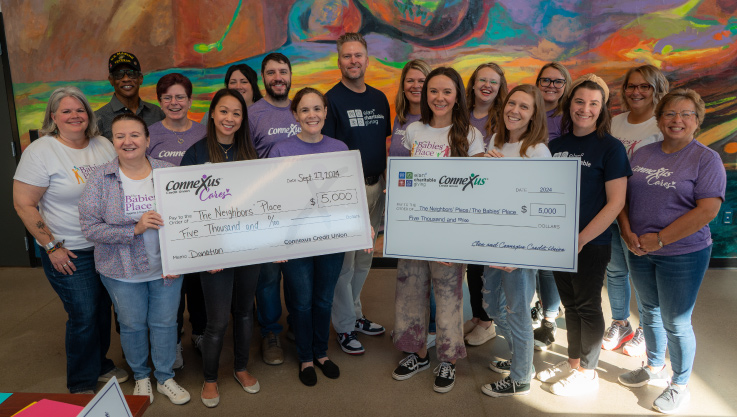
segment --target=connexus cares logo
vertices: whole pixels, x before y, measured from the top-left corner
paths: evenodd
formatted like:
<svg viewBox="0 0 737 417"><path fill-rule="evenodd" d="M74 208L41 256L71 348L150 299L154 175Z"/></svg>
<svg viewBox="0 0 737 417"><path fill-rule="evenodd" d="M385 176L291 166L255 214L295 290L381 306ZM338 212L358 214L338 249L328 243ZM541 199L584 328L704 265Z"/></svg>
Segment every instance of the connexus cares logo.
<svg viewBox="0 0 737 417"><path fill-rule="evenodd" d="M231 195L229 188L226 188L225 191L219 191L214 189L214 187L218 187L222 179L220 178L214 178L210 175L204 174L201 179L185 181L172 181L168 182L165 188L167 194L187 192L194 189L194 193L202 201L210 200L214 198L223 199Z"/></svg>
<svg viewBox="0 0 737 417"><path fill-rule="evenodd" d="M440 187L457 187L462 186L462 191L465 191L469 186L472 188L476 185L480 186L485 184L488 178L481 178L479 175L471 173L469 177L455 177L441 176L438 182Z"/></svg>

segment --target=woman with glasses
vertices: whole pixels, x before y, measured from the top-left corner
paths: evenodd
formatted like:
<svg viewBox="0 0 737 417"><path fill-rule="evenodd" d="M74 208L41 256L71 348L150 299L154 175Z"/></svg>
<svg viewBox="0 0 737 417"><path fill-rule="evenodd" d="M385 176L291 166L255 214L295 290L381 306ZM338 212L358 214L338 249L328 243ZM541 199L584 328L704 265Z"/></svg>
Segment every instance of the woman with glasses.
<svg viewBox="0 0 737 417"><path fill-rule="evenodd" d="M612 119L612 135L622 142L630 160L635 151L646 145L663 139L663 135L658 128L654 110L661 98L668 92L669 84L662 72L652 65L643 65L631 69L626 73L622 86L622 106L626 111ZM620 229L616 221L611 225L612 239L612 257L607 269L607 286L612 316L611 326L606 330L601 347L606 350L614 350L624 345L623 352L630 356L640 356L645 354L645 343L641 326L634 331L629 321L630 301L630 293L629 272L625 256L625 246L620 235ZM635 296L639 301L636 291Z"/></svg>
<svg viewBox="0 0 737 417"><path fill-rule="evenodd" d="M705 116L705 103L695 91L688 89L677 89L663 96L655 110L658 126L663 135L663 141L646 145L633 155L631 162L633 174L629 180L626 206L618 218L624 239L630 252L627 254L633 283L639 296L642 310L640 319L644 332L647 354L647 366L619 376L619 383L629 387L639 387L647 385L668 385L653 404L653 409L665 413L673 413L688 403L690 394L687 386L694 362L696 342L691 322L691 318L700 286L709 263L712 246L712 240L708 223L715 218L725 197L726 175L722 161L718 153L694 139ZM672 378L665 371L666 347L670 354Z"/></svg>
<svg viewBox="0 0 737 417"><path fill-rule="evenodd" d="M538 73L536 83L542 94L547 118L548 142L553 140L562 135L561 126L561 121L564 113L563 104L570 91L571 85L571 77L567 69L561 64L557 62L552 62L543 66ZM532 318L535 323L539 322L539 328L534 330L535 350L546 350L554 343L557 330L556 318L560 315L560 299L552 271L544 270L538 270L537 277L538 300L532 310Z"/></svg>
<svg viewBox="0 0 737 417"><path fill-rule="evenodd" d="M192 121L188 116L188 112L192 104L192 83L187 77L179 73L172 73L164 76L157 82L156 91L160 106L165 115L165 119L154 124L149 127L150 137L150 144L146 152L148 156L160 160L166 161L179 166L184 153L195 143L204 138L207 132L206 126ZM186 303L192 327L192 333L191 338L195 348L199 349L206 325L206 316L201 287L198 274L186 274L183 281L181 299L177 319L178 328L177 353L173 368L177 370L183 368L182 344L179 336L183 328L183 311Z"/></svg>
<svg viewBox="0 0 737 417"><path fill-rule="evenodd" d="M471 76L466 87L466 100L469 112L471 125L482 133L484 142L484 150L489 149L491 138L496 130L497 121L501 120L504 101L508 92L506 79L502 68L494 63L486 63L478 66ZM482 293L483 282L482 277L485 266L468 264L467 269L467 279L470 296L470 302L472 310L472 318L464 323L463 329L465 342L471 346L478 346L497 336L491 319L483 308Z"/></svg>
<svg viewBox="0 0 737 417"><path fill-rule="evenodd" d="M562 135L561 122L564 110L563 105L565 99L569 94L571 86L571 77L567 69L561 64L557 62L552 62L543 66L537 75L536 84L542 93L547 117L549 135L548 142Z"/></svg>

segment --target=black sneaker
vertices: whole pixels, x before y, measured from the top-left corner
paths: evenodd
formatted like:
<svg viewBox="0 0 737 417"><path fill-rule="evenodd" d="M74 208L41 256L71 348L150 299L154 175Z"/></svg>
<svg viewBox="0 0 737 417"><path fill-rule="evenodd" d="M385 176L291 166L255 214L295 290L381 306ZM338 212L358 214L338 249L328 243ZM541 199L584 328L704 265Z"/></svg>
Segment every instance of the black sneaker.
<svg viewBox="0 0 737 417"><path fill-rule="evenodd" d="M557 326L555 321L549 321L546 319L542 319L541 326L533 331L534 337L534 348L539 351L546 350L554 343L555 339L555 334L557 330Z"/></svg>
<svg viewBox="0 0 737 417"><path fill-rule="evenodd" d="M394 379L399 381L408 379L418 372L428 369L430 365L429 354L426 358L421 358L415 353L410 353L407 357L400 361L399 365L393 372L392 376Z"/></svg>
<svg viewBox="0 0 737 417"><path fill-rule="evenodd" d="M382 326L369 320L365 316L355 321L355 331L363 333L368 335L375 336L383 334L385 332L385 328Z"/></svg>
<svg viewBox="0 0 737 417"><path fill-rule="evenodd" d="M443 393L447 393L453 388L455 380L455 367L453 363L447 362L442 362L435 368L434 372L436 376L433 388L435 392Z"/></svg>
<svg viewBox="0 0 737 417"><path fill-rule="evenodd" d="M537 328L540 324L544 317L544 311L542 305L540 301L536 301L534 306L531 310L531 316L533 328Z"/></svg>
<svg viewBox="0 0 737 417"><path fill-rule="evenodd" d="M507 360L501 360L497 361L493 361L489 363L490 369L498 373L503 374L510 374L511 370L511 361Z"/></svg>
<svg viewBox="0 0 737 417"><path fill-rule="evenodd" d="M481 387L482 392L487 395L493 397L501 397L519 395L526 395L530 393L530 384L514 381L508 376L492 384L486 384Z"/></svg>

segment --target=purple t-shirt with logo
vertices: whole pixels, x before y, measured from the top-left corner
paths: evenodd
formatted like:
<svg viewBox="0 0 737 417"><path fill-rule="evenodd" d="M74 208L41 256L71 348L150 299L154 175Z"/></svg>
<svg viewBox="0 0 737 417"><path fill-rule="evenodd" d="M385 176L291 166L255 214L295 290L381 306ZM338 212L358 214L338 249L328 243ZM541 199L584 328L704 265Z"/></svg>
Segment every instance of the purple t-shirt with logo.
<svg viewBox="0 0 737 417"><path fill-rule="evenodd" d="M349 150L345 143L336 139L323 135L323 139L319 142L315 143L304 142L296 136L280 141L272 147L268 156L269 158L324 153L341 151L345 151Z"/></svg>
<svg viewBox="0 0 737 417"><path fill-rule="evenodd" d="M169 162L179 167L182 158L187 150L193 145L205 137L207 133L207 129L204 125L193 122L191 128L183 132L175 132L168 129L164 126L162 122L157 122L149 127L150 139L150 144L146 153L153 158Z"/></svg>
<svg viewBox="0 0 737 417"><path fill-rule="evenodd" d="M416 121L420 120L421 115L407 114L405 124L399 124L399 120L396 116L394 120L390 147L388 156L410 157L410 150L404 147L402 142L408 125Z"/></svg>
<svg viewBox="0 0 737 417"><path fill-rule="evenodd" d="M290 108L291 104L291 99L287 107L277 107L270 104L269 102L262 98L247 109L251 136L255 148L259 158L265 158L269 156L271 148L277 143L288 138L296 137L296 134L301 132L301 127L295 120Z"/></svg>
<svg viewBox="0 0 737 417"><path fill-rule="evenodd" d="M686 147L675 153L667 154L661 149L662 141L644 146L634 153L631 162L633 174L628 180L627 197L631 230L638 236L648 233L657 233L694 208L697 200L716 197L724 201L726 186L726 172L719 154L696 140L692 140ZM672 256L696 252L713 244L708 224L695 233L675 242L671 243L652 253L652 255Z"/></svg>

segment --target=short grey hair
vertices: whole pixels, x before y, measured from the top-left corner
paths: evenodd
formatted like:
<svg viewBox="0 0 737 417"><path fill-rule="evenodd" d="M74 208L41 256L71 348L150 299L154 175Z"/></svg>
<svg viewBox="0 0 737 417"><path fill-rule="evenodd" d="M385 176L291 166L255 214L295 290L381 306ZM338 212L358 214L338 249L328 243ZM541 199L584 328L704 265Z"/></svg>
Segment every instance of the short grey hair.
<svg viewBox="0 0 737 417"><path fill-rule="evenodd" d="M88 116L88 125L85 134L88 139L99 135L100 133L97 124L97 118L85 96L77 87L69 86L59 88L53 91L48 102L45 113L42 127L39 131L39 136L54 135L58 134L58 128L51 115L58 110L60 103L64 98L69 97L75 98L83 105Z"/></svg>

